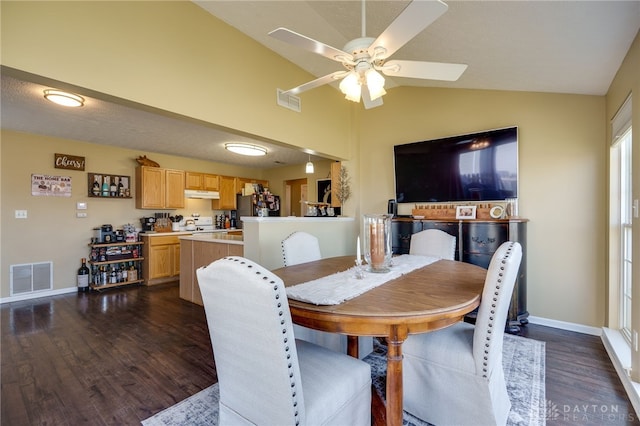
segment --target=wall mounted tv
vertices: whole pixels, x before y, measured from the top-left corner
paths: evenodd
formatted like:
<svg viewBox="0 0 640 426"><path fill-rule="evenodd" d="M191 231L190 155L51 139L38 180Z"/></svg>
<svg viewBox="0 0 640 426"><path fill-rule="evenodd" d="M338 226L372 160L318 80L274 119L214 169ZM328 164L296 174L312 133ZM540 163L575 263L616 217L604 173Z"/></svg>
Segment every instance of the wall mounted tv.
<svg viewBox="0 0 640 426"><path fill-rule="evenodd" d="M401 203L456 202L479 201L496 201L518 197L518 137L517 126L469 134L394 146L396 201Z"/></svg>

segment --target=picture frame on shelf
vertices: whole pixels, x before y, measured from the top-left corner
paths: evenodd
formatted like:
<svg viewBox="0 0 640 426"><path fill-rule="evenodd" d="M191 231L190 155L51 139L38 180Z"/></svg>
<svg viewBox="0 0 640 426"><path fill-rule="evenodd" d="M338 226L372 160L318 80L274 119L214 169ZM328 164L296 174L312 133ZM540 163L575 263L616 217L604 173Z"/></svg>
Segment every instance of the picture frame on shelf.
<svg viewBox="0 0 640 426"><path fill-rule="evenodd" d="M476 219L476 210L477 206L456 206L456 219L468 220L471 219Z"/></svg>
<svg viewBox="0 0 640 426"><path fill-rule="evenodd" d="M326 203L331 204L331 179L317 179L317 202L322 203Z"/></svg>

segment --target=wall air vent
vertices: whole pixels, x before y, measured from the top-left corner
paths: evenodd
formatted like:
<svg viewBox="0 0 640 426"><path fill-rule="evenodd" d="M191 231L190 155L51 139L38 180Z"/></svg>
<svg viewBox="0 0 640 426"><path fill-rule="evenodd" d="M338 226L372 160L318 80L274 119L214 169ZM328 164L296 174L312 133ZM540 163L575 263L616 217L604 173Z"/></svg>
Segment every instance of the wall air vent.
<svg viewBox="0 0 640 426"><path fill-rule="evenodd" d="M52 289L53 266L51 261L46 262L26 264L10 265L10 294L11 296L37 292Z"/></svg>
<svg viewBox="0 0 640 426"><path fill-rule="evenodd" d="M290 94L286 94L286 92L280 89L277 89L277 104L281 106L292 110L297 112L301 112L301 99L298 97Z"/></svg>

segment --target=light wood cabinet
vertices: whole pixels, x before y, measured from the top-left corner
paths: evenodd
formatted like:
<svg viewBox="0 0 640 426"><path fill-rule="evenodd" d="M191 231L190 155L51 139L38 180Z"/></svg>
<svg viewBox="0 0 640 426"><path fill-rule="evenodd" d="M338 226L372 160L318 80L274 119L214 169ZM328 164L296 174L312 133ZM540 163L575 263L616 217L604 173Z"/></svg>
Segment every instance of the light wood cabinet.
<svg viewBox="0 0 640 426"><path fill-rule="evenodd" d="M237 178L228 176L219 176L219 192L220 198L212 201L212 209L217 210L235 210L237 207L236 197L237 191L236 193Z"/></svg>
<svg viewBox="0 0 640 426"><path fill-rule="evenodd" d="M185 178L184 171L180 170L168 169L153 167L141 166L136 169L136 208L143 209L160 209L183 208L185 204L184 200Z"/></svg>
<svg viewBox="0 0 640 426"><path fill-rule="evenodd" d="M255 183L261 184L264 188L268 188L269 186L269 182L268 180L264 180L238 177L236 181L236 194L240 194L242 193L242 189L245 188L245 184L248 183L254 184Z"/></svg>
<svg viewBox="0 0 640 426"><path fill-rule="evenodd" d="M145 242L143 251L145 260L144 264L145 274L145 284L149 286L178 280L180 273L180 241L178 236L142 236L143 242Z"/></svg>
<svg viewBox="0 0 640 426"><path fill-rule="evenodd" d="M196 172L185 171L185 189L195 190L218 191L219 189L219 176L212 174Z"/></svg>

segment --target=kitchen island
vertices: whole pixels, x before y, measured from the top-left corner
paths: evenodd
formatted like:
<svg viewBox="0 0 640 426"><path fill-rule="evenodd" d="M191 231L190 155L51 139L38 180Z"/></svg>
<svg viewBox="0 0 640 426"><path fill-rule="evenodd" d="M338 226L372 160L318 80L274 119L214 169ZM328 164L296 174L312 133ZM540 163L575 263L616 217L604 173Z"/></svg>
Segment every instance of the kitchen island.
<svg viewBox="0 0 640 426"><path fill-rule="evenodd" d="M181 298L200 305L203 305L201 294L197 280L196 271L200 267L208 265L212 262L226 256L244 256L244 245L243 236L235 232L218 232L216 233L211 233L187 235L179 237L180 247L180 289L179 294Z"/></svg>

